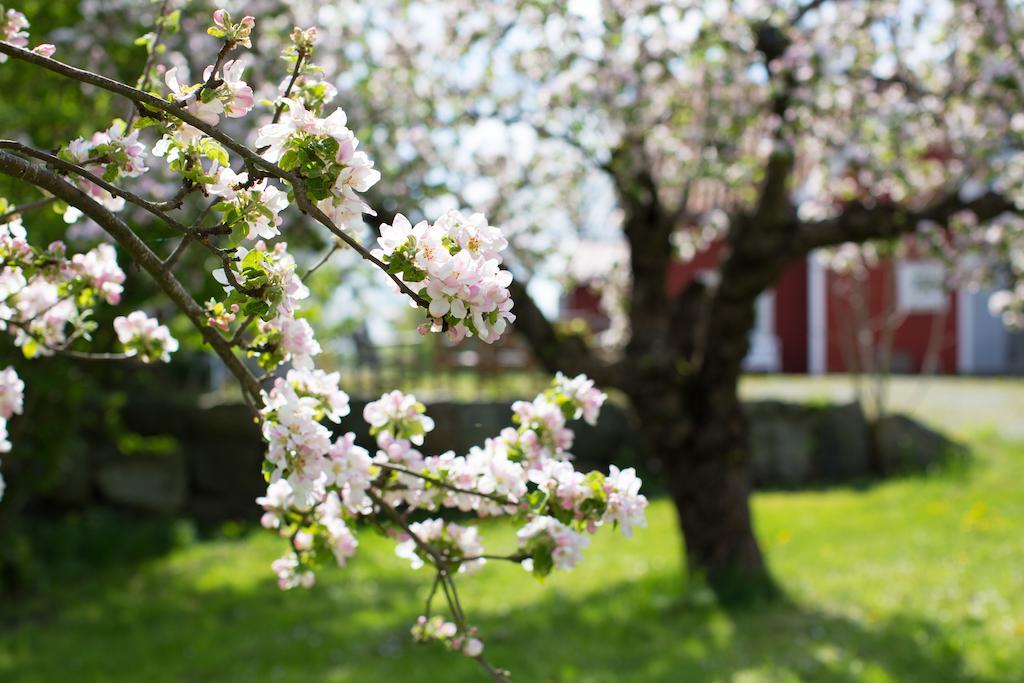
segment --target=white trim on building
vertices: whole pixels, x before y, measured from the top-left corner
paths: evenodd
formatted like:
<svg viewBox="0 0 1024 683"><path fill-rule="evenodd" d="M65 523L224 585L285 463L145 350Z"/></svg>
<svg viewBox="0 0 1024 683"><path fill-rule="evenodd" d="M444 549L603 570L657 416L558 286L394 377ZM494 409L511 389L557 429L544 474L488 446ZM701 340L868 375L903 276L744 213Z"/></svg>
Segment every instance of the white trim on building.
<svg viewBox="0 0 1024 683"><path fill-rule="evenodd" d="M824 374L827 370L827 273L824 265L817 257L817 251L813 251L807 256L808 262L808 280L807 285L808 307L808 373L812 375Z"/></svg>
<svg viewBox="0 0 1024 683"><path fill-rule="evenodd" d="M962 287L957 290L956 302L957 320L957 338L956 342L957 358L957 374L972 374L975 370L975 334L974 308L972 298L972 294L967 287Z"/></svg>
<svg viewBox="0 0 1024 683"><path fill-rule="evenodd" d="M756 372L779 372L781 368L780 344L775 332L775 289L768 289L759 295L756 302L756 315L754 328L751 330L748 353L744 361L744 370Z"/></svg>

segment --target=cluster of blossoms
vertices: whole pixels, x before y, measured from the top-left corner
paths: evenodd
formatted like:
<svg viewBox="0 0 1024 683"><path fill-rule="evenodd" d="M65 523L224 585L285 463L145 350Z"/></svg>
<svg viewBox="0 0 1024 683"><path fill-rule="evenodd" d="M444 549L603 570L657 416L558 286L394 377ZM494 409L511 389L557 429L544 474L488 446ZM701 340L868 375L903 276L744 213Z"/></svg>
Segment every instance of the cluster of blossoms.
<svg viewBox="0 0 1024 683"><path fill-rule="evenodd" d="M378 447L374 455L355 445L352 432L336 438L322 420L336 422L349 411L347 398L337 385L337 374L292 369L265 397L263 434L269 445L265 472L270 483L267 494L258 501L265 511L264 524L292 540L292 551L274 566L284 587L307 585L319 560L317 551L330 549L338 563L344 563L357 546L347 521L375 512L375 503L398 509L432 511L447 508L484 516L513 515L525 519L514 558L540 577L555 568L570 569L578 563L591 535L605 524L619 525L626 536L643 523L647 502L633 469L583 473L574 470L567 448L573 440L566 421L582 417L595 422L605 397L584 375L571 379L559 374L549 389L530 403L517 404L518 428L509 428L463 457L450 453L425 457L417 448L434 425L416 398L396 391L368 404L363 413ZM472 573L485 563L484 549L476 526L430 517L393 530L399 542L395 552L417 568L440 557L450 568Z"/></svg>
<svg viewBox="0 0 1024 683"><path fill-rule="evenodd" d="M347 395L339 388L339 375L318 370L293 369L283 378L278 378L264 398L264 406L261 411L263 436L269 444L264 471L270 483L266 495L257 500L265 512L261 522L265 527L275 529L292 540L293 551L273 564L282 588L311 585L315 578L310 569L328 552L340 566L355 553L357 542L344 518L368 511L367 491L372 483L372 464L368 452L354 444L355 436L351 433L335 438L321 420L337 423L350 412Z"/></svg>
<svg viewBox="0 0 1024 683"><path fill-rule="evenodd" d="M583 559L582 550L589 545L589 538L550 516L538 516L517 532L520 547L531 556L523 560L523 565L527 570L544 574L550 572L552 567L568 570L576 566ZM534 555L541 559L542 564L535 564Z"/></svg>
<svg viewBox="0 0 1024 683"><path fill-rule="evenodd" d="M78 339L89 339L97 324L91 319L93 306L100 301L116 306L121 300L125 275L118 264L116 251L112 245L103 242L87 252L68 255L64 243L55 241L42 250L30 245L21 218L5 200L0 197L0 214L8 214L0 229L0 329L9 332L26 359L63 352ZM158 359L166 361L178 345L165 328L137 312L114 320L114 328L130 356L138 354L147 362ZM0 372L0 453L10 452L11 444L7 437L7 422L13 414L21 414L24 384L12 367ZM6 485L0 475L0 499Z"/></svg>
<svg viewBox="0 0 1024 683"><path fill-rule="evenodd" d="M207 28L207 33L214 37L223 39L225 43L232 46L237 45L251 49L252 45L250 39L251 33L255 26L255 21L254 17L247 15L237 22L232 22L230 15L225 9L216 9L212 15L214 26Z"/></svg>
<svg viewBox="0 0 1024 683"><path fill-rule="evenodd" d="M501 251L507 247L507 241L498 228L489 225L481 213L467 217L457 210L450 210L432 224L422 220L414 226L400 213L391 225L383 225L374 255L385 263L390 271L428 302L434 329L446 329L452 341L459 341L467 336L476 336L488 344L496 341L515 317L511 312L512 300L507 288L513 279L510 272L501 269ZM426 325L419 331L427 332Z"/></svg>
<svg viewBox="0 0 1024 683"><path fill-rule="evenodd" d="M78 138L61 150L58 156L64 160L78 165L108 182L114 182L120 179L139 177L148 170L145 164L145 147L139 140L139 131L135 130L126 134L127 125L118 119L107 130L94 133L89 139ZM112 195L108 190L85 178L75 177L73 181L76 186L110 211L121 211L126 201L121 197ZM75 207L68 206L65 212L65 219L69 224L75 221L82 215Z"/></svg>
<svg viewBox="0 0 1024 683"><path fill-rule="evenodd" d="M314 357L322 351L308 322L296 317L301 301L309 297L309 291L296 271L296 262L287 249L287 244L279 241L272 248L260 239L251 250L241 247L236 250L237 264L232 264L230 274L224 268L214 272L214 277L225 286L228 296L221 306L220 320L225 320L226 315L234 316L238 313L261 318L257 334L248 348L250 355L257 358L261 366L268 371L289 360L295 367L312 368ZM217 303L206 306L215 311Z"/></svg>
<svg viewBox="0 0 1024 683"><path fill-rule="evenodd" d="M248 171L234 171L224 147L192 126L179 122L169 125L153 152L168 159L170 168L201 187L204 194L216 198L212 208L220 216L219 228L229 233L234 247L228 260L214 275L229 295L222 301L212 300L206 304L207 323L227 334L239 315L258 320L254 336L245 348L268 372L289 361L297 369L310 370L321 349L308 322L296 316L301 301L309 296L285 243L266 244L280 235L281 212L289 206L289 194L264 178L252 178ZM380 176L365 153L356 151L358 140L345 126L345 114L341 109L322 119L317 112L329 93L313 87L308 77L316 68L308 63L316 37L316 29L294 31L285 59L302 60L294 71L306 79L305 86L289 99L283 90L273 121L260 129L255 143L264 157L287 170L299 170L304 179L304 190L320 209L341 226L358 220L369 208L355 193L367 190ZM218 63L206 69L203 83L181 86L173 70L166 75L171 97L204 122L214 126L222 114L231 117L244 116L253 106L253 92L242 80L239 62ZM224 10L216 11L208 33L225 41L221 56L235 46L249 47L254 20L249 16L236 23ZM318 104L309 109L301 97L305 91L318 92ZM204 170L202 156L214 162Z"/></svg>
<svg viewBox="0 0 1024 683"><path fill-rule="evenodd" d="M148 363L159 361L169 362L171 354L178 350L179 345L176 339L171 336L168 328L141 311L135 311L126 316L120 316L114 319L113 325L118 338L128 357L138 356L143 362Z"/></svg>
<svg viewBox="0 0 1024 683"><path fill-rule="evenodd" d="M289 66L289 74L278 86L278 98L284 98L290 95L295 99L301 101L307 109L318 113L337 96L337 90L330 82L323 79L323 70L308 59L318 39L318 30L314 27L303 29L295 27L290 37L290 44L281 55Z"/></svg>
<svg viewBox="0 0 1024 683"><path fill-rule="evenodd" d="M24 383L12 367L8 367L0 372L0 453L10 452L12 446L8 438L7 422L15 414L21 414L23 409ZM0 474L0 499L2 499L5 491L5 483L1 472Z"/></svg>
<svg viewBox="0 0 1024 683"><path fill-rule="evenodd" d="M255 101L252 89L242 78L244 66L239 60L232 60L224 63L214 80L214 65L209 65L204 69L202 82L194 84L182 84L179 80L176 68L169 69L165 75L165 82L173 99L184 106L188 112L209 125L216 125L222 115L231 118L239 118L244 116L253 108ZM189 127L180 134L186 138L193 138L202 134L193 127ZM215 87L207 85L215 81L220 84Z"/></svg>
<svg viewBox="0 0 1024 683"><path fill-rule="evenodd" d="M6 12L1 4L0 6L0 38L5 41L19 47L24 47L28 45L29 35L26 29L29 28L30 24L25 15L18 11L13 9L7 9ZM0 55L0 63L6 62L8 56L4 55Z"/></svg>
<svg viewBox="0 0 1024 683"><path fill-rule="evenodd" d="M409 530L417 539L410 537L396 546L396 554L400 557L410 560L411 567L416 570L424 566L424 560L429 559L417 541L428 544L436 551L446 556L460 559L455 562L460 572L473 573L483 566L486 560L482 557L483 547L479 539L478 528L471 526L465 526L437 518L411 524Z"/></svg>
<svg viewBox="0 0 1024 683"><path fill-rule="evenodd" d="M237 173L227 167L217 167L212 174L213 182L206 186L207 193L221 199L213 209L222 214L222 223L233 231L238 231L238 237L250 240L257 239L272 239L280 234L278 227L282 223L279 213L289 206L287 194L264 179L250 184L247 172Z"/></svg>
<svg viewBox="0 0 1024 683"><path fill-rule="evenodd" d="M240 118L249 113L255 105L254 91L243 79L244 64L238 60L222 61L223 56L236 46L251 47L250 34L255 25L254 17L247 16L237 23L232 22L226 10L217 10L213 16L214 25L207 32L226 41L217 62L204 68L203 79L200 83L182 83L176 68L168 69L163 77L168 90L168 99L184 107L185 111L210 126L218 125L221 116ZM227 152L223 146L190 124L172 118L159 121L149 120L142 125L157 123L164 134L152 149L156 156L165 158L171 169L188 181L203 185L210 184L218 185L233 198L234 187L245 182L234 177L215 177L218 168L227 166L229 161ZM204 170L203 159L213 161L212 167Z"/></svg>
<svg viewBox="0 0 1024 683"><path fill-rule="evenodd" d="M43 250L28 244L26 232L19 217L15 216L0 226L0 258L4 265L0 275L0 328L13 334L15 343L27 358L55 353L79 338L88 339L96 324L91 320L92 308L99 300L114 305L120 302L125 274L118 265L116 251L110 244L103 243L87 252L75 254L69 258L64 243L56 241ZM0 214L8 210L7 202L0 198Z"/></svg>
<svg viewBox="0 0 1024 683"><path fill-rule="evenodd" d="M281 102L288 110L282 121L266 125L259 130L255 144L263 150L263 157L278 164L283 170L299 172L304 178L305 190L316 205L332 222L341 227L358 227L362 221L362 214L376 214L357 193L365 192L378 182L381 176L365 152L357 150L359 142L354 133L346 127L347 115L339 108L323 119L298 99L281 98Z"/></svg>
<svg viewBox="0 0 1024 683"><path fill-rule="evenodd" d="M421 615L410 631L416 641L421 643L438 642L442 643L451 651L460 652L468 657L478 657L483 653L484 647L483 642L479 639L475 628L470 628L466 634L460 634L457 625L438 616L431 618Z"/></svg>

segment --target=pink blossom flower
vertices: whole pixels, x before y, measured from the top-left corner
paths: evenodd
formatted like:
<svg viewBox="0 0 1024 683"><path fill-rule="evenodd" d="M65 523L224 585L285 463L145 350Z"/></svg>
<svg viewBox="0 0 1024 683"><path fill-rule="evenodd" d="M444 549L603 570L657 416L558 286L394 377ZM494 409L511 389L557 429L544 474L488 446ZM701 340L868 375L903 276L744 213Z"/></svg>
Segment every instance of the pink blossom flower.
<svg viewBox="0 0 1024 683"><path fill-rule="evenodd" d="M149 363L158 360L169 362L171 354L177 350L179 346L177 340L172 337L167 327L159 324L157 320L148 316L143 311L135 311L126 316L120 316L115 319L113 324L119 340L124 347L127 355L132 356L138 355L144 362Z"/></svg>

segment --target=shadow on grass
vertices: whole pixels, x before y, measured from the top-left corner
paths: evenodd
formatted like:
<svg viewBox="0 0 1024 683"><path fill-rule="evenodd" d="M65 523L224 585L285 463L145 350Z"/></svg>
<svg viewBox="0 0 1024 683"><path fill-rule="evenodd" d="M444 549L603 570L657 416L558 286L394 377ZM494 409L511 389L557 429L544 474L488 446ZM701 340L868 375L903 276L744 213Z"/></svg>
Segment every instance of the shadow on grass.
<svg viewBox="0 0 1024 683"><path fill-rule="evenodd" d="M267 575L231 586L229 566L223 581L189 581L166 569L112 582L105 580L62 603L47 624L29 623L0 631L0 679L23 682L92 681L133 682L331 681L469 682L487 680L473 662L433 647L413 645L407 632L426 592L425 573L396 575L393 564L379 565L371 558L308 592L280 593ZM869 624L781 600L742 610L721 610L701 588L681 594L678 574L656 574L580 596L563 593L572 576L559 576L532 602L510 592L507 603L470 608L470 617L481 627L490 660L513 671L513 681L553 683L716 681L811 681L827 683L870 681L996 683L969 674L962 653L937 625L910 615ZM472 581L497 581L486 572Z"/></svg>
<svg viewBox="0 0 1024 683"><path fill-rule="evenodd" d="M114 509L94 508L81 512L72 512L54 517L26 516L10 521L0 532L0 600L15 607L46 591L63 587L84 577L130 573L134 567L153 558L159 557L197 538L196 526L190 522L155 516L132 516ZM5 609L0 615L0 626L16 624L19 615Z"/></svg>
<svg viewBox="0 0 1024 683"><path fill-rule="evenodd" d="M871 680L996 683L969 673L963 655L938 625L908 614L868 625L855 620L779 599L742 609L721 610L700 589L683 599L676 598L677 577L662 576L614 587L575 601L552 598L535 608L514 611L482 621L482 627L502 640L494 649L497 661L516 661L521 680L561 682L754 680L761 681L810 681L826 683L850 683ZM532 655L525 661L515 656L516 643L523 643Z"/></svg>

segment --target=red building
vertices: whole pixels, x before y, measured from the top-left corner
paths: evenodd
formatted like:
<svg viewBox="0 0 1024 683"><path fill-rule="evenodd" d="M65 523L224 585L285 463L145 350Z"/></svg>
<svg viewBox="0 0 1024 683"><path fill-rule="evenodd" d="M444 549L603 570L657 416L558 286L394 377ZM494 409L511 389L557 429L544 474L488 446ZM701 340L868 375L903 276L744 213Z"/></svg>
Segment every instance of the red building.
<svg viewBox="0 0 1024 683"><path fill-rule="evenodd" d="M987 311L987 292L947 291L944 287L944 275L941 264L922 258L885 259L866 269L859 279L829 271L813 253L804 261L794 262L784 271L775 287L759 297L756 323L746 364L751 371L817 374L858 370L870 371L884 361L895 373L975 373L1002 374L1021 371L1023 345L1019 336L1009 334ZM671 296L676 296L696 277L713 287L725 244L717 242L688 261L672 264L665 286ZM608 320L601 311L599 295L583 284L570 293L563 302L563 318L582 317L597 331L607 326ZM586 259L588 269L594 269L596 250L605 250L604 260L609 262L626 256L620 247L606 243L581 249L579 259Z"/></svg>

